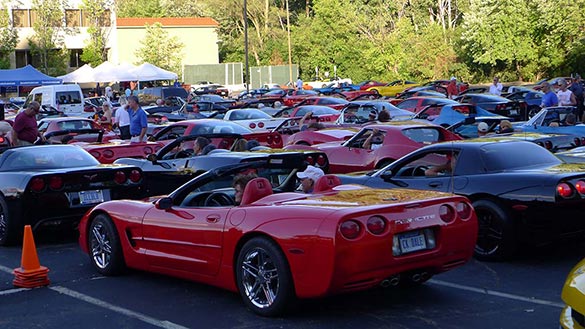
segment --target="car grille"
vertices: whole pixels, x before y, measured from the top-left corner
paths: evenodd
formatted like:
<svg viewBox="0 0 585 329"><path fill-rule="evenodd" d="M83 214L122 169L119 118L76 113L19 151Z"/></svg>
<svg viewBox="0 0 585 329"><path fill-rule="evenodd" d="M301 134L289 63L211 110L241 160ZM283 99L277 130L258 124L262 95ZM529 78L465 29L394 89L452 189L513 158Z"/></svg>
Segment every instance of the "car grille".
<svg viewBox="0 0 585 329"><path fill-rule="evenodd" d="M572 308L571 312L571 316L575 322L579 324L581 327L585 327L585 315L578 312L573 308Z"/></svg>

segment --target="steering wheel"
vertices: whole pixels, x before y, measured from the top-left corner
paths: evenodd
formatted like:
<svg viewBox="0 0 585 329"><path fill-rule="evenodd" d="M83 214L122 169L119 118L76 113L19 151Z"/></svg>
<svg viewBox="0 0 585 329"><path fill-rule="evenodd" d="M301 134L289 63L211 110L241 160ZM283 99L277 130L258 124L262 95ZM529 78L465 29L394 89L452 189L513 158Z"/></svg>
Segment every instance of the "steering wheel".
<svg viewBox="0 0 585 329"><path fill-rule="evenodd" d="M412 172L412 176L425 176L425 173L428 168L429 170L429 167L425 165L419 165L415 167L414 168Z"/></svg>
<svg viewBox="0 0 585 329"><path fill-rule="evenodd" d="M235 202L233 198L227 194L222 192L213 192L206 198L204 202L204 206L209 207L215 207L228 206L235 205Z"/></svg>

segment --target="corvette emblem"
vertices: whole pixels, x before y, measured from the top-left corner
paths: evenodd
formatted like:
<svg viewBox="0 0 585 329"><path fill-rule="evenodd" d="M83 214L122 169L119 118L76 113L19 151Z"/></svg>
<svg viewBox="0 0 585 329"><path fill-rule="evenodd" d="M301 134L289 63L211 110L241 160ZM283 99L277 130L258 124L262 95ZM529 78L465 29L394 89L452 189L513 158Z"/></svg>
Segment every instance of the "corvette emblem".
<svg viewBox="0 0 585 329"><path fill-rule="evenodd" d="M89 180L89 181L93 181L98 175L99 174L94 174L90 175L84 175L83 177Z"/></svg>

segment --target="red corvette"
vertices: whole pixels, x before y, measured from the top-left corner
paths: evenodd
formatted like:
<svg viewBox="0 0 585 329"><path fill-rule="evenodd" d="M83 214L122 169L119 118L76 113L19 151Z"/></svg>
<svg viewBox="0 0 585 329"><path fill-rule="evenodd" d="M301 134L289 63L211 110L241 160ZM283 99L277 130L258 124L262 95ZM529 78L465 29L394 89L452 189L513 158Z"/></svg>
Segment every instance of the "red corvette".
<svg viewBox="0 0 585 329"><path fill-rule="evenodd" d="M61 143L64 137L75 142L100 142L98 139L98 133L77 133L84 130L88 132L92 130L102 132L101 142L105 142L119 138L117 134L111 131L107 131L98 123L89 118L73 117L55 117L53 118L45 118L39 121L38 126L39 131L52 143Z"/></svg>
<svg viewBox="0 0 585 329"><path fill-rule="evenodd" d="M290 136L286 139L286 145L313 145L330 142L339 141L343 141L348 139L355 134L359 130L349 127L344 129L324 129L315 131L311 130L306 130L295 133Z"/></svg>
<svg viewBox="0 0 585 329"><path fill-rule="evenodd" d="M197 119L195 120L186 120L175 122L163 128L153 135L150 142L135 143L123 142L95 145L84 145L83 147L102 163L112 163L117 159L125 157L134 158L146 158L150 153L155 153L163 146L180 136L195 135L232 134L238 134L248 140L256 140L262 145L274 148L283 148L283 142L280 134L276 132L253 132L249 129L233 122L223 120L211 119ZM227 148L220 145L215 145L219 148Z"/></svg>
<svg viewBox="0 0 585 329"><path fill-rule="evenodd" d="M274 316L283 313L295 298L312 298L367 289L380 285L420 284L434 275L464 264L472 257L478 229L475 212L466 198L444 193L415 191L403 189L381 190L346 185L338 186L339 178L327 174L317 181L314 195L290 192L296 184L296 173L301 167L282 172L290 162L251 162L215 169L195 178L166 197L145 201L111 201L100 204L86 214L79 225L79 243L97 272L106 275L116 275L126 267L165 274L204 283L239 292L245 304L256 313L265 316ZM251 180L242 192L239 206L234 203L235 190L230 186L235 174L256 169L260 177Z"/></svg>
<svg viewBox="0 0 585 329"><path fill-rule="evenodd" d="M297 106L308 105L321 105L330 107L336 110L341 110L350 102L345 99L338 97L315 96L311 96L306 98L297 104Z"/></svg>
<svg viewBox="0 0 585 329"><path fill-rule="evenodd" d="M349 140L342 142L338 141L310 146L297 145L287 146L286 149L299 149L316 148L326 153L330 163L330 173L346 173L369 170L383 167L401 157L417 149L429 144L447 141L461 140L461 137L439 126L408 122L397 122L389 124L373 124L364 127ZM366 142L373 134L369 147ZM378 131L376 135L374 128Z"/></svg>

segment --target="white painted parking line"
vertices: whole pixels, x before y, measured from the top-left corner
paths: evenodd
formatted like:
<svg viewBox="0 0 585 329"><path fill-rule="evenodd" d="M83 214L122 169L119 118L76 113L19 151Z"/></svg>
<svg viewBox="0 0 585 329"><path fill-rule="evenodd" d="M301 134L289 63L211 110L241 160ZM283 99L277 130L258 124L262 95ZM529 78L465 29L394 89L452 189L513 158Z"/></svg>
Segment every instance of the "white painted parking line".
<svg viewBox="0 0 585 329"><path fill-rule="evenodd" d="M0 265L0 271L5 272L9 274L13 274L13 269L11 269L7 267Z"/></svg>
<svg viewBox="0 0 585 329"><path fill-rule="evenodd" d="M8 290L0 291L0 296L7 295L20 292L22 291L31 290L28 288L15 288L17 289L12 289Z"/></svg>
<svg viewBox="0 0 585 329"><path fill-rule="evenodd" d="M462 290L500 297L515 300L536 304L549 306L561 308L564 308L564 305L560 303L544 300L528 297L521 296L507 293L490 290L488 289L472 287L438 280L432 279L428 281L429 283L443 286Z"/></svg>
<svg viewBox="0 0 585 329"><path fill-rule="evenodd" d="M168 321L162 321L146 315L120 307L98 299L75 291L61 286L54 286L48 288L60 293L83 301L109 310L141 321L152 325L160 328L171 329L187 329L187 328L173 323Z"/></svg>

